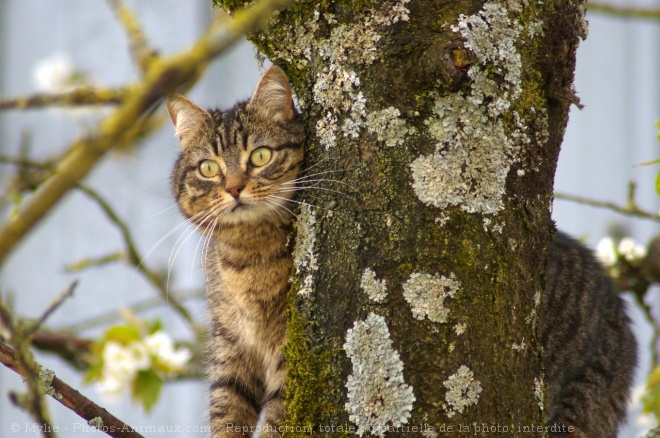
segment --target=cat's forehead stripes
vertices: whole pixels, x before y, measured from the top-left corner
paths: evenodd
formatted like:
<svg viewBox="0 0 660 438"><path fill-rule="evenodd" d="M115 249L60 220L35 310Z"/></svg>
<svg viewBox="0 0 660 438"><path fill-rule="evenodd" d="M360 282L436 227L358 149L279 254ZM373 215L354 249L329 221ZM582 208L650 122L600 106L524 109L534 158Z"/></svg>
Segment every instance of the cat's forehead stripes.
<svg viewBox="0 0 660 438"><path fill-rule="evenodd" d="M213 118L215 125L215 132L214 151L219 156L221 151L224 153L233 148L241 148L247 151L249 143L249 133L243 121L244 112L239 109L233 109L225 112L213 111Z"/></svg>

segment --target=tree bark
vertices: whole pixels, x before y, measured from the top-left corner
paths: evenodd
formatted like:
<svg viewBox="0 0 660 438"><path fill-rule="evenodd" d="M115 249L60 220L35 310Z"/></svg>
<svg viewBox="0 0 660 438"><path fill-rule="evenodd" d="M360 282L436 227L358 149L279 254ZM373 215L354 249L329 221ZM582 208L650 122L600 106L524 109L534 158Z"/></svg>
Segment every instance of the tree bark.
<svg viewBox="0 0 660 438"><path fill-rule="evenodd" d="M289 299L287 360L287 425L294 436L304 427L333 436L355 432L396 436L414 432L471 434L482 431L542 437L544 384L538 328L540 299L544 284L545 254L554 230L550 215L554 172L571 102L577 103L572 87L576 48L586 29L581 0L479 2L475 1L367 0L359 1L300 1L276 16L267 31L250 36L258 49L287 72L299 99L307 127L307 169L294 253L295 269ZM213 0L232 12L246 1Z"/></svg>

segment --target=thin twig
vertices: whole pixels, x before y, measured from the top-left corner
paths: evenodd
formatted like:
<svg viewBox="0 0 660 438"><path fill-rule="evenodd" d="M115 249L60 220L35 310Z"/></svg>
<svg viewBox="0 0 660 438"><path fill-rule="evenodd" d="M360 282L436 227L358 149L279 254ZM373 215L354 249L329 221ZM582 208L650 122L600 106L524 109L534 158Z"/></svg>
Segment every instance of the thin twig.
<svg viewBox="0 0 660 438"><path fill-rule="evenodd" d="M90 349L93 341L90 339L78 337L74 333L62 331L47 330L40 330L32 335L31 339L33 347L41 351L53 354L61 358L77 370L82 371L86 371L90 365L89 361Z"/></svg>
<svg viewBox="0 0 660 438"><path fill-rule="evenodd" d="M39 330L40 330L45 321L52 315L52 313L60 307L66 299L72 297L74 292L78 285L78 281L76 279L67 289L67 290L54 300L35 323L31 325L25 334L30 337L34 334Z"/></svg>
<svg viewBox="0 0 660 438"><path fill-rule="evenodd" d="M47 93L28 96L0 99L0 110L5 109L18 109L22 110L56 106L71 107L79 106L119 104L124 98L126 94L126 89L112 89L97 87L80 87L68 92L53 94Z"/></svg>
<svg viewBox="0 0 660 438"><path fill-rule="evenodd" d="M601 13L622 18L630 18L643 19L660 20L660 9L656 8L627 7L609 5L605 4L588 2L586 6L589 11Z"/></svg>
<svg viewBox="0 0 660 438"><path fill-rule="evenodd" d="M626 206L622 206L609 202L598 201L587 198L555 192L554 197L557 199L567 200L599 208L605 208L623 215L642 218L660 222L660 215L645 211L639 208L633 203Z"/></svg>
<svg viewBox="0 0 660 438"><path fill-rule="evenodd" d="M20 166L33 167L41 169L53 170L53 165L49 163L40 162L24 158L11 157L7 156L0 156L0 163L9 164L15 164Z"/></svg>
<svg viewBox="0 0 660 438"><path fill-rule="evenodd" d="M100 419L103 425L103 429L109 436L121 438L141 438L142 436L131 427L108 412L84 396L61 380L51 371L44 368L37 364L42 370L42 376L44 376L44 384L47 393L58 402L73 411L82 418L88 421ZM6 367L20 375L27 380L30 377L22 371L18 358L18 352L0 341L0 360Z"/></svg>
<svg viewBox="0 0 660 438"><path fill-rule="evenodd" d="M87 258L79 261L67 266L65 266L64 270L69 273L74 273L79 272L91 267L95 267L104 266L108 264L121 261L122 262L126 262L126 255L120 251L103 256L99 257Z"/></svg>
<svg viewBox="0 0 660 438"><path fill-rule="evenodd" d="M115 310L104 313L64 327L66 331L78 332L110 324L122 319L121 313ZM134 313L140 313L157 308L163 304L163 300L160 298L151 298L126 306ZM188 293L176 295L178 300L203 299L204 293L200 291L196 291Z"/></svg>
<svg viewBox="0 0 660 438"><path fill-rule="evenodd" d="M128 87L130 91L119 107L100 123L96 135L74 142L57 167L55 174L41 185L33 197L22 206L19 212L0 228L0 265L2 264L21 239L39 223L63 197L67 192L78 184L92 169L103 155L114 147L125 131L129 129L156 103L165 95L190 82L194 82L206 66L208 62L231 46L247 32L259 26L265 26L272 12L291 3L291 0L269 0L259 2L249 9L238 11L231 20L215 21L191 49L170 57L153 60L145 74L143 80Z"/></svg>
<svg viewBox="0 0 660 438"><path fill-rule="evenodd" d="M139 21L133 12L120 0L107 0L122 25L127 35L129 45L129 49L133 60L143 74L147 71L151 62L157 57L157 53L148 43Z"/></svg>

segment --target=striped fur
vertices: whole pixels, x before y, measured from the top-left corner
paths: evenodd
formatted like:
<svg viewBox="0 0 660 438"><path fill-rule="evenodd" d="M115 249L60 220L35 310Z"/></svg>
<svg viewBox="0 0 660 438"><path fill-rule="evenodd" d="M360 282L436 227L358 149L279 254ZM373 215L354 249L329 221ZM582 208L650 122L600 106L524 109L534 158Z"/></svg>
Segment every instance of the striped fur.
<svg viewBox="0 0 660 438"><path fill-rule="evenodd" d="M545 371L548 384L548 426L555 426L555 432L549 436L568 436L590 438L615 438L620 425L625 421L626 413L634 371L637 361L637 347L622 300L617 295L613 283L589 251L578 243L562 233L557 233L548 255L546 292L542 301L543 315L541 329Z"/></svg>
<svg viewBox="0 0 660 438"><path fill-rule="evenodd" d="M207 236L203 254L207 301L212 320L211 336L209 348L210 416L213 437L252 436L255 431L261 430L260 436L278 436L277 427L283 422L283 394L285 369L282 352L286 334L285 297L292 261L287 246L287 228L292 216L288 209L303 158L304 131L300 117L294 108L287 78L279 67L271 67L264 74L252 98L227 111L203 110L182 96L168 98L167 108L181 142L182 153L175 166L172 178L172 189L182 212ZM253 166L250 156L256 150L265 147L270 151L270 160L263 166ZM209 176L201 173L208 159L217 164L218 174Z"/></svg>

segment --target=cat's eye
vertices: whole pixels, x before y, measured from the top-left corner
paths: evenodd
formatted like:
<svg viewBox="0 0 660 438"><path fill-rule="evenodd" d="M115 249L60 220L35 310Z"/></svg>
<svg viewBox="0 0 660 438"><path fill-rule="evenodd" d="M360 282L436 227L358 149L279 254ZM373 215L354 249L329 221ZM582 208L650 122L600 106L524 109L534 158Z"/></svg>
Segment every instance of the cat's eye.
<svg viewBox="0 0 660 438"><path fill-rule="evenodd" d="M203 160L199 167L200 172L204 177L209 178L215 177L219 174L220 170L218 163L213 160Z"/></svg>
<svg viewBox="0 0 660 438"><path fill-rule="evenodd" d="M259 167L263 166L269 162L271 158L272 154L271 148L264 147L260 147L253 151L250 156L250 163L255 167Z"/></svg>

